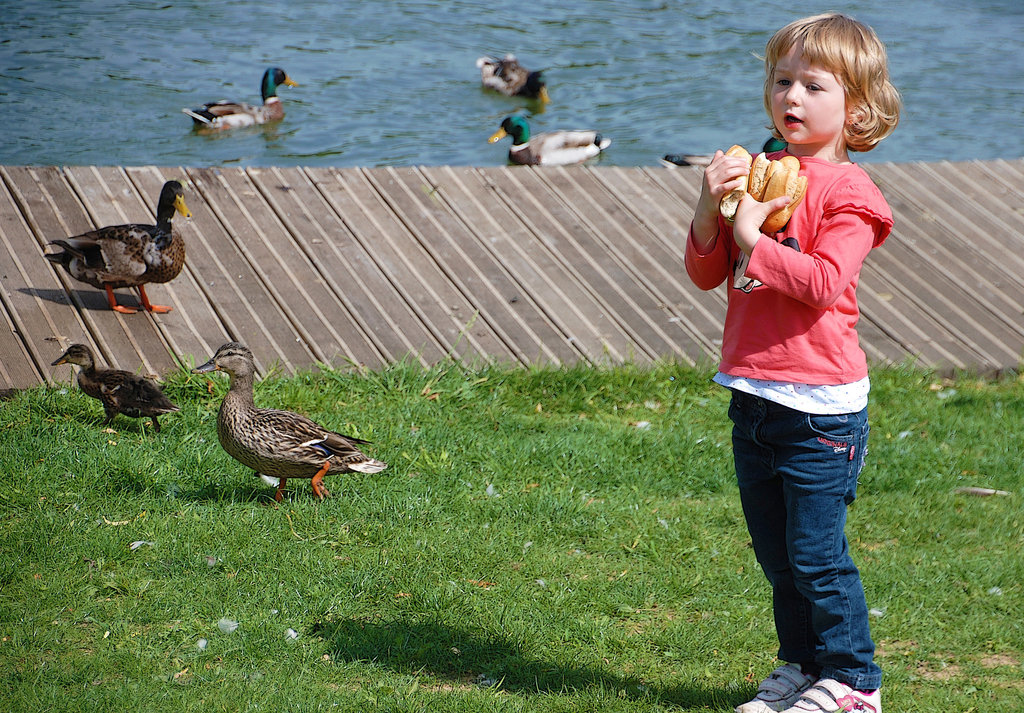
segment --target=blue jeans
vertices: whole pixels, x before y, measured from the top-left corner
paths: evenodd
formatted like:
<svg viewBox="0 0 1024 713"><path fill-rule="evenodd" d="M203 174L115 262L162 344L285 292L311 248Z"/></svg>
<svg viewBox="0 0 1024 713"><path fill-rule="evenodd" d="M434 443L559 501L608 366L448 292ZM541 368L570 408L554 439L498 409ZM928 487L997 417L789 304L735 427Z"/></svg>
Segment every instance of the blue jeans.
<svg viewBox="0 0 1024 713"><path fill-rule="evenodd" d="M822 678L834 678L858 690L871 691L881 686L881 669L873 662L874 646L870 634L866 601L859 573L851 558L844 530L848 505L853 502L865 454L869 428L866 409L858 413L827 415L809 414L734 390L728 414L733 422L733 450L741 501L756 558L772 587L774 616L780 646L778 656L783 661L820 667Z"/></svg>

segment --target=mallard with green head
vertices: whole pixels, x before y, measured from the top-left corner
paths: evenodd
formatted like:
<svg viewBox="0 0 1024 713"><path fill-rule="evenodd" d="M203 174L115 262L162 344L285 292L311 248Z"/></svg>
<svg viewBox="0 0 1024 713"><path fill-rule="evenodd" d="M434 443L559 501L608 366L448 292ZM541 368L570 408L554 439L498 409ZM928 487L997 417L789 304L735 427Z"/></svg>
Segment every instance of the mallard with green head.
<svg viewBox="0 0 1024 713"><path fill-rule="evenodd" d="M511 136L513 141L508 156L510 162L523 165L543 165L547 166L577 164L596 156L611 144L611 140L594 131L557 131L538 134L531 137L530 128L525 118L519 115L512 115L504 119L499 129L490 137L489 142L494 143L507 136Z"/></svg>
<svg viewBox="0 0 1024 713"><path fill-rule="evenodd" d="M501 59L484 56L477 59L476 65L480 70L482 83L485 88L492 89L508 96L518 96L538 100L546 104L550 101L545 82L542 77L542 70L530 71L521 65L514 54L507 54Z"/></svg>
<svg viewBox="0 0 1024 713"><path fill-rule="evenodd" d="M661 159L661 163L669 168L680 166L707 166L711 161L714 155L706 154L667 154ZM773 137L769 137L762 146L762 153L772 153L783 150L787 147L787 143L780 139Z"/></svg>
<svg viewBox="0 0 1024 713"><path fill-rule="evenodd" d="M151 304L145 291L145 283L167 283L179 274L185 262L185 244L180 234L172 228L172 218L176 212L187 218L192 216L185 203L183 184L175 179L164 184L157 202L157 221L156 225L134 224L103 227L83 234L49 242L63 250L44 255L48 260L62 267L75 279L105 290L111 309L127 314L136 313L136 309L118 305L113 289L133 286L137 289L142 307L147 311L161 313L170 311L171 307Z"/></svg>
<svg viewBox="0 0 1024 713"><path fill-rule="evenodd" d="M152 419L153 427L156 432L160 432L159 415L175 412L181 410L166 397L159 386L150 379L128 371L96 366L92 351L87 345L72 344L52 365L73 364L80 366L77 382L82 392L102 402L105 413L105 424L111 423L116 415L121 414L134 418L148 417Z"/></svg>
<svg viewBox="0 0 1024 713"><path fill-rule="evenodd" d="M271 67L264 73L261 83L261 93L263 104L258 106L242 102L223 100L207 103L200 107L191 109L185 108L181 110L193 119L195 127L205 129L228 129L262 124L282 119L285 115L283 106L277 92L279 86L298 86L281 68Z"/></svg>
<svg viewBox="0 0 1024 713"><path fill-rule="evenodd" d="M217 430L220 443L228 454L266 479L277 479L276 501L280 502L287 478L311 479L313 493L322 499L329 494L322 484L325 474L351 472L376 473L385 469L387 464L364 454L358 446L369 443L365 440L340 434L325 428L303 415L291 411L261 408L254 404L254 377L256 372L253 354L246 346L236 342L230 342L220 347L208 362L194 369L194 373L225 372L230 376L230 387L218 411Z"/></svg>

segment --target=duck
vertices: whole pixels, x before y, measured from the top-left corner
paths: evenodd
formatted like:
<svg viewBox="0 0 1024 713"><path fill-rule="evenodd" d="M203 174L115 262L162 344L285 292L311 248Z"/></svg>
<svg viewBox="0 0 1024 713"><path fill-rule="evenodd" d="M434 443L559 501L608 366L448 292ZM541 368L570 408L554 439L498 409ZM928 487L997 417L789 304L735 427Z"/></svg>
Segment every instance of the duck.
<svg viewBox="0 0 1024 713"><path fill-rule="evenodd" d="M510 162L522 165L544 165L548 166L577 164L596 156L611 144L611 140L594 131L557 131L546 133L541 133L531 137L530 128L525 118L519 115L505 117L500 127L489 139L489 143L494 143L507 136L511 136L513 140L508 156Z"/></svg>
<svg viewBox="0 0 1024 713"><path fill-rule="evenodd" d="M76 382L86 395L101 401L105 412L104 424L110 424L118 414L134 418L148 417L152 420L154 431L160 432L159 416L181 410L163 392L159 385L149 378L124 370L97 366L92 350L85 344L74 343L50 365L74 364L80 367Z"/></svg>
<svg viewBox="0 0 1024 713"><path fill-rule="evenodd" d="M281 68L271 67L266 70L261 81L262 105L251 105L247 103L224 100L207 103L197 108L183 108L182 112L191 117L195 128L218 130L229 129L262 124L283 119L285 112L277 91L278 87L283 85L293 87L298 86Z"/></svg>
<svg viewBox="0 0 1024 713"><path fill-rule="evenodd" d="M713 157L712 155L702 154L666 154L661 160L662 164L670 168L680 166L705 166L709 165ZM786 142L771 135L765 142L762 147L762 153L772 153L784 150L787 146Z"/></svg>
<svg viewBox="0 0 1024 713"><path fill-rule="evenodd" d="M712 155L700 154L666 154L661 158L661 163L667 167L690 166L705 166L709 165L712 159Z"/></svg>
<svg viewBox="0 0 1024 713"><path fill-rule="evenodd" d="M518 96L549 103L550 99L545 82L542 77L542 70L530 71L521 65L515 55L510 53L499 59L488 56L479 57L476 61L476 66L480 69L482 85L486 88L497 91L507 96Z"/></svg>
<svg viewBox="0 0 1024 713"><path fill-rule="evenodd" d="M137 309L119 304L113 290L125 287L135 287L138 292L142 308L150 313L165 313L171 311L172 307L151 304L145 290L145 285L151 283L166 283L178 276L185 262L185 243L180 234L172 228L172 218L177 213L187 218L192 217L184 199L184 186L179 180L169 180L162 187L157 204L157 221L156 225L132 224L104 227L78 235L48 242L62 250L45 254L46 259L60 266L74 279L105 290L110 308L123 314L135 314Z"/></svg>
<svg viewBox="0 0 1024 713"><path fill-rule="evenodd" d="M366 440L344 435L325 428L307 417L293 411L261 408L255 404L253 391L256 368L252 351L240 342L228 342L221 346L210 360L192 371L201 374L220 370L229 374L230 384L217 415L217 435L223 449L238 462L254 470L265 481L278 484L274 499L281 503L286 482L289 478L311 479L312 492L321 500L330 495L322 483L325 474L347 472L376 473L386 469L387 463L364 454L360 447L370 443Z"/></svg>

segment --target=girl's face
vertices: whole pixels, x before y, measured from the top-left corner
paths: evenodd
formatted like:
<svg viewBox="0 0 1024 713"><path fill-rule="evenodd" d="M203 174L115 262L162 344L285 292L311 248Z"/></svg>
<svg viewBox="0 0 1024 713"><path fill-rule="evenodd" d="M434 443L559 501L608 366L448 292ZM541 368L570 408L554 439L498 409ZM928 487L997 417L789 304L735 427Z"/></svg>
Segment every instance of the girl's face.
<svg viewBox="0 0 1024 713"><path fill-rule="evenodd" d="M836 75L822 68L808 63L803 56L802 43L798 43L777 61L773 78L773 87L770 94L773 123L789 146L789 152L799 157L814 157L838 163L850 162L843 133L848 121L845 90Z"/></svg>

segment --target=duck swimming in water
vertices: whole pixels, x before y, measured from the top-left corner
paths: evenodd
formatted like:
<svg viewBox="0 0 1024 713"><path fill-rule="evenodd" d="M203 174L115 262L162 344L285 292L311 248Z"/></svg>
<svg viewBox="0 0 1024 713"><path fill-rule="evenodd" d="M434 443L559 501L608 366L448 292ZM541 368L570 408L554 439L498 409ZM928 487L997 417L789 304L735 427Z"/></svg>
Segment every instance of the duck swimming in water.
<svg viewBox="0 0 1024 713"><path fill-rule="evenodd" d="M513 144L509 151L508 158L512 163L524 165L543 165L547 166L566 165L581 163L596 156L611 144L611 140L594 131L555 131L531 136L529 125L524 117L515 114L504 119L499 129L490 137L489 142L494 143L507 136L512 136Z"/></svg>
<svg viewBox="0 0 1024 713"><path fill-rule="evenodd" d="M283 106L276 92L279 86L298 86L281 68L271 67L264 73L261 84L262 105L252 105L242 102L223 100L207 103L200 107L191 109L185 107L182 111L193 119L195 127L203 129L229 129L262 124L282 119L285 115Z"/></svg>

